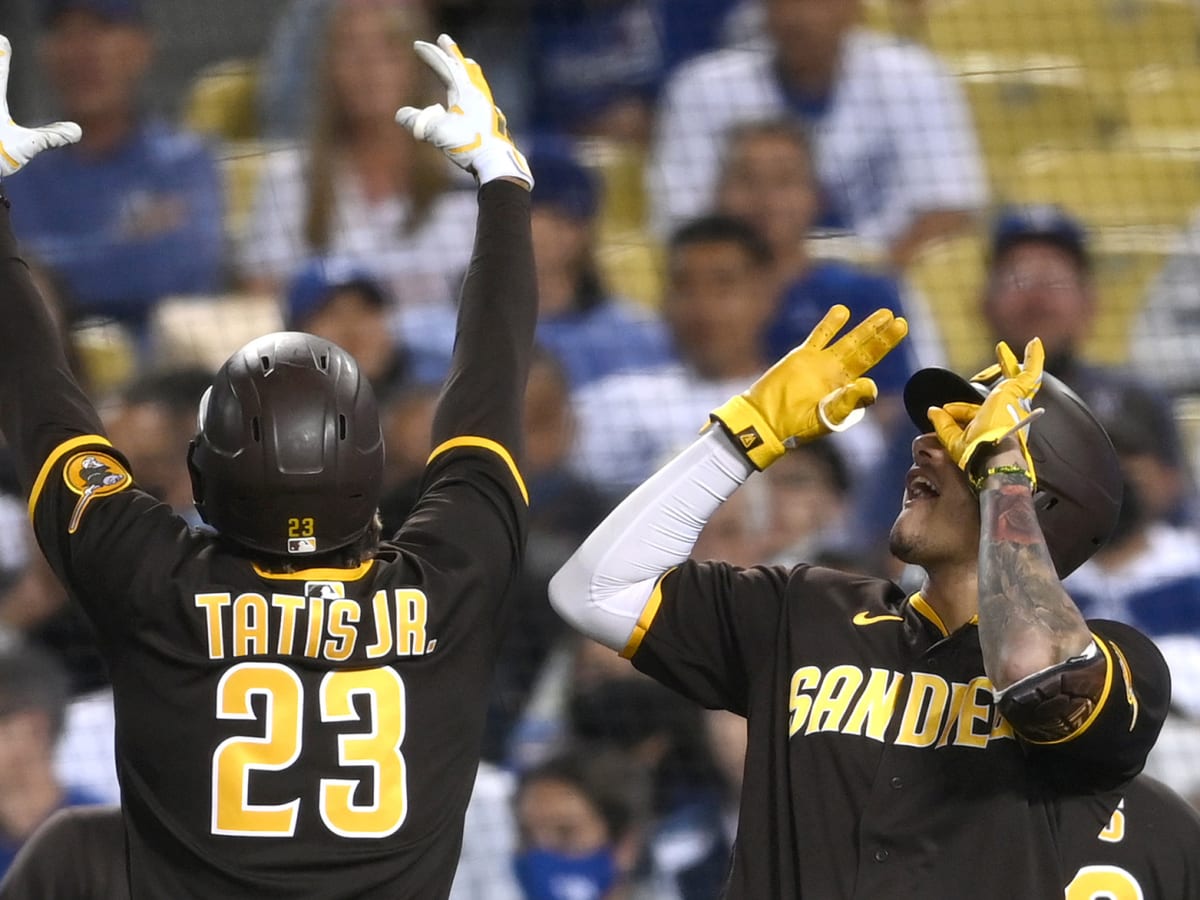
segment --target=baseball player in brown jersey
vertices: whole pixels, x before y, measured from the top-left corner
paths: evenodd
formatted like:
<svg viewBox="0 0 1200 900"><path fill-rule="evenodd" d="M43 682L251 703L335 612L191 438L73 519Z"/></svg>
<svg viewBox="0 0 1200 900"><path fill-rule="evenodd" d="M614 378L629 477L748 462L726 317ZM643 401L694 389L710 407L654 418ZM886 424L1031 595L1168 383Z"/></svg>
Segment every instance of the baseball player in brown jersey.
<svg viewBox="0 0 1200 900"><path fill-rule="evenodd" d="M134 898L438 898L449 893L478 759L490 673L507 612L503 601L523 552L527 499L520 473L520 413L537 309L528 221L531 174L510 139L480 69L446 36L415 48L447 87L448 104L397 112L399 124L438 147L479 181L477 243L461 297L455 353L433 424L433 447L416 509L396 534L381 540L377 516L383 448L375 400L353 358L329 342L296 332L268 335L239 350L222 366L202 400L190 458L197 507L216 534L194 530L144 492L67 368L55 330L18 254L6 207L0 210L0 427L13 449L39 543L51 564L94 623L112 676L131 891ZM42 149L79 138L79 129L62 124L41 130L19 128L2 111L0 163L9 175ZM0 39L0 64L7 73L8 41Z"/></svg>
<svg viewBox="0 0 1200 900"><path fill-rule="evenodd" d="M839 338L849 312L835 306L803 344L712 415L713 427L624 501L561 569L551 584L552 603L572 625L625 655L641 670L704 705L732 710L748 719L748 746L740 818L727 893L729 898L871 898L939 900L1060 897L1069 878L1058 855L1054 803L1063 796L1117 787L1138 773L1165 715L1169 690L1167 668L1151 642L1125 625L1083 621L1059 581L1093 552L1115 522L1120 482L1115 456L1104 432L1077 398L1042 371L1041 343L1032 341L1023 363L1001 345L998 365L969 382L943 370L923 370L911 378L904 399L920 430L891 539L893 553L927 573L921 590L908 596L890 582L808 566L743 568L687 560L704 522L741 483L785 453L785 440L810 441L851 424L876 391L866 372L905 336L906 324L882 309ZM1030 409L1035 394L1045 414Z"/></svg>

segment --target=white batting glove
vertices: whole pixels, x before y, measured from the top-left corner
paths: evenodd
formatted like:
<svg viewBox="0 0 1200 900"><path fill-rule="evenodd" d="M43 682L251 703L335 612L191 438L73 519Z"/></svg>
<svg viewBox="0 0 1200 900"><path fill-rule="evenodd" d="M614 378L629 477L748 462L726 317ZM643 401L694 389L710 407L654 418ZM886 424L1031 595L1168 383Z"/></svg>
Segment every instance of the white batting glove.
<svg viewBox="0 0 1200 900"><path fill-rule="evenodd" d="M446 87L448 108L435 104L424 108L404 107L397 111L395 119L418 139L432 144L440 149L458 166L473 174L480 185L499 178L517 178L532 188L533 178L526 160L508 135L505 117L494 102L490 88L479 66L474 60L464 57L457 45L448 35L442 34L435 45L420 40L414 43L415 52L436 74Z"/></svg>
<svg viewBox="0 0 1200 900"><path fill-rule="evenodd" d="M24 128L13 122L8 108L7 91L12 46L6 36L0 35L0 176L12 175L43 150L67 145L79 141L82 134L80 127L74 122L58 122L38 128Z"/></svg>

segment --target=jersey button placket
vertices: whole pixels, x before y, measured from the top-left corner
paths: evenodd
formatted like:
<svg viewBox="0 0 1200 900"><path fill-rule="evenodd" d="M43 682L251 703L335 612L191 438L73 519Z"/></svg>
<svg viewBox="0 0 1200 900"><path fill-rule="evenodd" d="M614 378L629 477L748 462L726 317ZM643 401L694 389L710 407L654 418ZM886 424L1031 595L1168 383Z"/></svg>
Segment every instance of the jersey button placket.
<svg viewBox="0 0 1200 900"><path fill-rule="evenodd" d="M889 857L889 853L887 849L883 848L880 848L875 850L873 857L875 861L881 863L886 861Z"/></svg>
<svg viewBox="0 0 1200 900"><path fill-rule="evenodd" d="M903 780L898 776L893 776L890 781L891 788L899 790L899 789L903 788L904 784Z"/></svg>

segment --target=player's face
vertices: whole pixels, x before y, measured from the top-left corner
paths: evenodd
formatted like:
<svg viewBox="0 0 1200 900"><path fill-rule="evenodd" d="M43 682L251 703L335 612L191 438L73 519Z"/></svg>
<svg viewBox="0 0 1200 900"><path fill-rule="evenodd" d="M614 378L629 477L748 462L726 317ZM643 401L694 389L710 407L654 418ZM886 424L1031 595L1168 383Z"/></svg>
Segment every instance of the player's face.
<svg viewBox="0 0 1200 900"><path fill-rule="evenodd" d="M924 434L913 441L913 465L906 476L902 507L890 533L890 547L892 554L902 561L929 569L944 565L959 565L977 557L979 544L979 524L978 501L964 474L953 461L934 434Z"/></svg>
<svg viewBox="0 0 1200 900"><path fill-rule="evenodd" d="M574 785L558 780L544 778L529 783L522 790L517 803L518 825L522 846L572 855L582 855L594 852L610 843L605 821L586 795Z"/></svg>

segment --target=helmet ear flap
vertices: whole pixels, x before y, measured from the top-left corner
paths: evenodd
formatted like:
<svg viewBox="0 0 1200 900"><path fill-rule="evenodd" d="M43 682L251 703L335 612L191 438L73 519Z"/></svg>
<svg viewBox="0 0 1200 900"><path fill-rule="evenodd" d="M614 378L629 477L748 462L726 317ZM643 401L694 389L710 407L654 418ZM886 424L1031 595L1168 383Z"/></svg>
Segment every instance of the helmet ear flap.
<svg viewBox="0 0 1200 900"><path fill-rule="evenodd" d="M204 478L194 459L199 444L194 437L189 443L186 461L191 483L194 505L201 519L207 524L208 520L204 506Z"/></svg>

